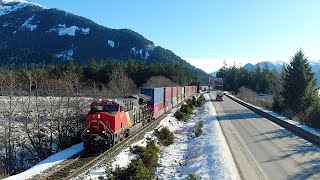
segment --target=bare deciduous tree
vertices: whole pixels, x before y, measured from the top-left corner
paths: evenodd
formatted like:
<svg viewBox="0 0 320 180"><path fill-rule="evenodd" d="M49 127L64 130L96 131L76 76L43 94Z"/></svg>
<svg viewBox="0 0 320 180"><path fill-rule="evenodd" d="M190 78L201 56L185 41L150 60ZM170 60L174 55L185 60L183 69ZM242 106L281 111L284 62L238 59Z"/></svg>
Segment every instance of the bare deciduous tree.
<svg viewBox="0 0 320 180"><path fill-rule="evenodd" d="M147 80L147 82L142 86L145 87L160 87L173 86L177 86L177 84L172 82L171 80L163 76L153 76Z"/></svg>
<svg viewBox="0 0 320 180"><path fill-rule="evenodd" d="M110 76L110 80L108 84L109 96L107 97L114 98L122 97L124 96L134 94L138 92L138 90L133 80L128 77L122 70L118 70L118 69L112 72Z"/></svg>

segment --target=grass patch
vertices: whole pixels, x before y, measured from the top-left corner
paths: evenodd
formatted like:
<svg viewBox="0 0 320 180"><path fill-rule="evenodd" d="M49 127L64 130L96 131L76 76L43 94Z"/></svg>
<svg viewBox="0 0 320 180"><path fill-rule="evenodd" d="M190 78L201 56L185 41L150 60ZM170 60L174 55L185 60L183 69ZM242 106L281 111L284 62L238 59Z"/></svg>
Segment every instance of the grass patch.
<svg viewBox="0 0 320 180"><path fill-rule="evenodd" d="M173 143L174 141L174 136L166 126L164 129L163 127L160 131L157 129L155 129L154 133L159 139L161 143L162 144L166 146L167 146Z"/></svg>

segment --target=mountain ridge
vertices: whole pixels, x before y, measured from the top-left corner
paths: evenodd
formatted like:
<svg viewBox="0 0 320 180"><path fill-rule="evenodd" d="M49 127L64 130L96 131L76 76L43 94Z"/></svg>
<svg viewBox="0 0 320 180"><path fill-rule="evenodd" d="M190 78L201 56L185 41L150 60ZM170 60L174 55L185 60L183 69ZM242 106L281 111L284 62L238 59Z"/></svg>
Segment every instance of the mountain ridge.
<svg viewBox="0 0 320 180"><path fill-rule="evenodd" d="M0 38L0 64L17 64L44 63L49 64L59 62L68 62L72 57L78 64L87 64L92 58L98 61L114 60L126 61L129 59L135 59L146 64L164 63L179 64L191 70L196 76L209 76L203 70L196 68L169 50L156 45L151 41L145 38L140 34L129 29L113 29L100 25L89 19L55 8L49 9L38 4L23 0L5 0L0 2L0 34L3 34Z"/></svg>

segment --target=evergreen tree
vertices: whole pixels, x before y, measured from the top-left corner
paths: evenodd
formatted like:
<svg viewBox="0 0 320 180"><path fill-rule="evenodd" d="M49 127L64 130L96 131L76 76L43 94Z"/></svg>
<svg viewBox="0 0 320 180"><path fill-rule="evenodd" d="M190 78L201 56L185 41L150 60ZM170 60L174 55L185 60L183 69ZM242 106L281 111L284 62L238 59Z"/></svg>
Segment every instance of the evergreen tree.
<svg viewBox="0 0 320 180"><path fill-rule="evenodd" d="M313 72L312 71L307 59L301 49L294 56L290 64L285 69L284 89L281 93L284 99L284 104L285 108L289 109L294 112L293 116L298 115L304 114L306 111L312 104L317 97L316 80Z"/></svg>

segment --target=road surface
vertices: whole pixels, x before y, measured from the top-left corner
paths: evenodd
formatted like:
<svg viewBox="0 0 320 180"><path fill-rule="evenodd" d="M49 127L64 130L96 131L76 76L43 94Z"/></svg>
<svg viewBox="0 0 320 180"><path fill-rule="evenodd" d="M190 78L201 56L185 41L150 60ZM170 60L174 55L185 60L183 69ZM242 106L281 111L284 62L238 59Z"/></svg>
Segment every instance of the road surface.
<svg viewBox="0 0 320 180"><path fill-rule="evenodd" d="M212 100L217 112L219 121L228 143L242 179L268 179L272 180L285 179L320 179L320 147L315 145L304 139L294 134L266 119L261 117L250 110L224 96L224 101L220 102L215 101L215 94L210 94Z"/></svg>

